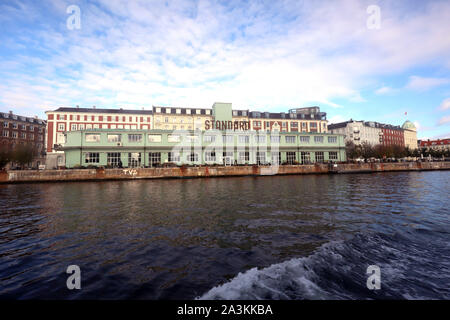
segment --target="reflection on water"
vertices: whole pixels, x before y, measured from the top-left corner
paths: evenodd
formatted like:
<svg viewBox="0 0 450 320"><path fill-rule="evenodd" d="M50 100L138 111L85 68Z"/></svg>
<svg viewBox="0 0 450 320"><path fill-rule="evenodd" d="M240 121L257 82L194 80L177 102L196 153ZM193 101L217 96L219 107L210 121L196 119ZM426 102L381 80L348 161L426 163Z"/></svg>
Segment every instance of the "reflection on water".
<svg viewBox="0 0 450 320"><path fill-rule="evenodd" d="M13 298L151 298L194 298L254 267L268 267L293 258L300 258L316 254L320 246L335 241L354 241L355 236L373 235L386 236L401 234L405 242L417 241L416 230L433 231L423 241L433 241L437 247L444 240L448 240L449 212L447 205L450 173L446 171L340 175L326 175L135 181L0 185L0 283L0 297ZM79 265L82 271L82 289L77 292L66 290L66 267L71 264ZM357 255L345 263L360 264ZM434 266L428 268L437 268L441 262L437 256ZM448 293L444 291L436 294L436 299ZM298 291L292 298L302 298ZM362 294L351 297L366 297Z"/></svg>

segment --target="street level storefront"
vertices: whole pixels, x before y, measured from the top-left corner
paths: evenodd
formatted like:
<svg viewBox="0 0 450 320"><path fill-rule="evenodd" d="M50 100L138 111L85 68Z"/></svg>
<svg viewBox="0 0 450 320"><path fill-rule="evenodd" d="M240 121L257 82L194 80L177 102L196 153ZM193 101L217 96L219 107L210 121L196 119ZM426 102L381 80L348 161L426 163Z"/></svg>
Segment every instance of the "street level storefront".
<svg viewBox="0 0 450 320"><path fill-rule="evenodd" d="M303 164L346 161L343 135L323 133L311 133L248 131L230 130L226 131L216 130L202 131L142 130L98 129L66 132L66 141L62 149L65 153L66 167L71 168L93 166L118 167L154 167L166 164L187 165L211 165L218 164L225 165L252 164Z"/></svg>

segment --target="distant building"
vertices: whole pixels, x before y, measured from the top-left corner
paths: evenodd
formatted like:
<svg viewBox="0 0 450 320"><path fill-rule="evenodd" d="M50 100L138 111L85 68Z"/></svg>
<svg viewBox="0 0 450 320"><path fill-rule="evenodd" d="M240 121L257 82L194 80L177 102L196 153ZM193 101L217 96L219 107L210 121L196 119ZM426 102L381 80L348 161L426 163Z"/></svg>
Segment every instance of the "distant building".
<svg viewBox="0 0 450 320"><path fill-rule="evenodd" d="M360 145L364 143L368 143L373 146L380 144L386 146L398 145L403 147L405 144L404 130L400 126L396 126L370 121L359 121L351 119L349 121L328 125L328 131L337 134L344 134L345 138L345 142L352 142L356 145Z"/></svg>
<svg viewBox="0 0 450 320"><path fill-rule="evenodd" d="M392 146L396 145L398 146L405 147L404 133L403 129L399 126L395 126L386 124L381 124L382 134L382 140L381 144L385 146Z"/></svg>
<svg viewBox="0 0 450 320"><path fill-rule="evenodd" d="M11 111L8 113L0 113L1 128L2 132L0 139L0 147L4 150L14 150L15 147L19 145L28 145L32 146L34 157L33 161L28 166L37 168L40 165L45 163L45 132L46 124L45 120L39 119L36 117L26 117L15 114Z"/></svg>
<svg viewBox="0 0 450 320"><path fill-rule="evenodd" d="M445 138L447 139L427 140L419 140L419 148L422 150L438 150L440 151L445 150L449 150L450 148L450 138Z"/></svg>
<svg viewBox="0 0 450 320"><path fill-rule="evenodd" d="M403 131L404 129L404 140L405 146L411 150L414 150L418 148L417 139L417 130L414 124L408 120L407 119L402 126Z"/></svg>
<svg viewBox="0 0 450 320"><path fill-rule="evenodd" d="M352 142L356 145L359 145L365 142L372 145L383 144L383 128L381 124L374 122L358 121L350 119L349 121L333 124L328 125L328 132L336 134L343 134L344 136L345 142Z"/></svg>
<svg viewBox="0 0 450 320"><path fill-rule="evenodd" d="M279 125L273 113L266 117L262 115L237 113L237 117L233 116L237 110L232 110L231 103L215 103L212 108L211 117L206 118L201 128L155 129L93 128L65 132L65 143L61 148L65 153L65 165L69 168L84 166L143 167L155 167L166 163L179 164L276 164L298 164L346 161L345 147L342 135L319 132L309 132L278 130L277 129L289 128L298 116L304 120L316 119L316 114L312 117L301 117L301 113L288 113L284 119L291 120L287 126ZM251 123L256 119L263 119L269 123L272 130L266 129L262 123L252 127ZM162 108L155 111L154 116L164 118L171 113ZM187 114L180 110L177 114L181 116ZM179 117L177 123L186 125ZM271 121L276 122L280 127L275 126Z"/></svg>
<svg viewBox="0 0 450 320"><path fill-rule="evenodd" d="M47 158L46 163L48 168L54 168L65 165L65 155L61 148L65 145L65 132L95 129L154 130L205 130L205 121L211 121L217 116L223 117L223 115L216 115L214 110L223 110L219 108L188 108L153 106L151 110L102 109L96 108L62 107L52 111L47 111ZM320 107L313 107L292 109L287 112L280 112L279 113L243 110L232 110L231 114L227 116L227 120L240 121L245 121L249 122L250 129L257 131L261 130L268 131L309 133L327 133L327 127L326 112L320 112ZM232 104L222 103L215 103L216 106L222 105L227 106Z"/></svg>

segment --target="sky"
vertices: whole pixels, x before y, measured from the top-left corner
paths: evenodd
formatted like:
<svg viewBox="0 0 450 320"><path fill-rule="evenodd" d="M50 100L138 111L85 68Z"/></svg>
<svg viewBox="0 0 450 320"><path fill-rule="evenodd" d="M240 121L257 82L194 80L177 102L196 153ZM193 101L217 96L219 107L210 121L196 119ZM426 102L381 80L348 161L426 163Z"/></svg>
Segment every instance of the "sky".
<svg viewBox="0 0 450 320"><path fill-rule="evenodd" d="M353 119L401 125L408 119L417 126L419 139L450 138L450 1L375 0L321 1L279 0L262 1L206 0L191 1L115 0L81 1L20 1L0 0L0 111L45 118L45 111L68 106L107 108L150 109L153 105L179 107L210 108L214 102L231 102L234 109L280 112L299 107L318 106L326 112L330 124Z"/></svg>

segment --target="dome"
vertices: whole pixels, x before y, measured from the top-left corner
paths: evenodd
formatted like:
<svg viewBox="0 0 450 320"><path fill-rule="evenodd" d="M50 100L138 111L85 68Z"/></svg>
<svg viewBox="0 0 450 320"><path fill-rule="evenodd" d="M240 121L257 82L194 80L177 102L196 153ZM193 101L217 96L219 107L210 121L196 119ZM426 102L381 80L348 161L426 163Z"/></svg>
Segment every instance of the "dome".
<svg viewBox="0 0 450 320"><path fill-rule="evenodd" d="M406 120L402 126L403 129L408 130L416 131L417 130L414 124L408 120L407 121Z"/></svg>

